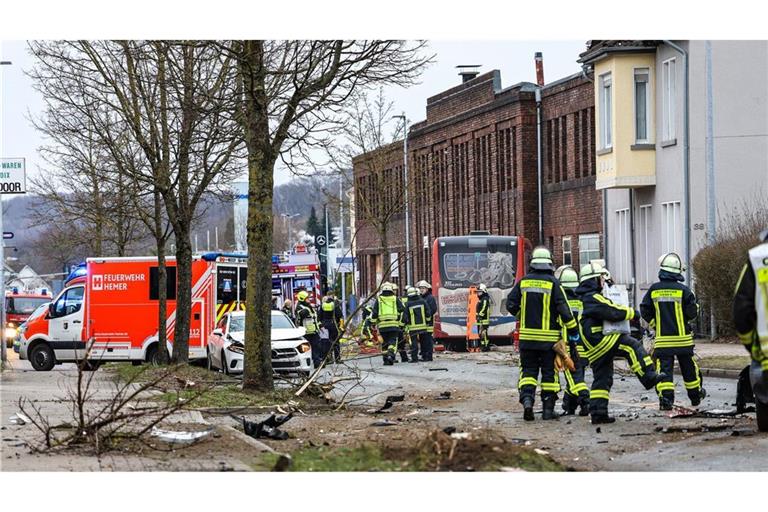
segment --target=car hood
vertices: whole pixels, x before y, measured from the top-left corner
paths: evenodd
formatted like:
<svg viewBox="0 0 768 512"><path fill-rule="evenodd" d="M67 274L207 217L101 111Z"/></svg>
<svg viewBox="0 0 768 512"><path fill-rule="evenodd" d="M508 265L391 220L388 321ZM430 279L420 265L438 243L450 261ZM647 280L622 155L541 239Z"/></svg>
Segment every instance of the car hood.
<svg viewBox="0 0 768 512"><path fill-rule="evenodd" d="M305 333L305 328L289 328L287 329L271 329L271 339L273 344L278 341L289 340L296 340L305 341L303 337ZM233 342L234 341L244 344L244 332L230 332L229 336Z"/></svg>

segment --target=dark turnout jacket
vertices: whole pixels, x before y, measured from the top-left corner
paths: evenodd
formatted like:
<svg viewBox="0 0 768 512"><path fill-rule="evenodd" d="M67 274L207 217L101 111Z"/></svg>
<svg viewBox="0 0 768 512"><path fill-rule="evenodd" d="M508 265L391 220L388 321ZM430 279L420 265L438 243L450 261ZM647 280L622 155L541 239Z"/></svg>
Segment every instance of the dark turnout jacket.
<svg viewBox="0 0 768 512"><path fill-rule="evenodd" d="M578 334L578 328L568 303L564 290L551 271L533 269L518 282L507 297L506 308L512 314L517 316L520 336L520 348L524 350L551 350L555 343L560 339L561 331L561 325L565 327L569 334Z"/></svg>
<svg viewBox="0 0 768 512"><path fill-rule="evenodd" d="M641 316L654 328L656 333L654 350L675 349L693 347L693 339L692 330L689 323L697 317L699 308L695 296L687 286L682 283L683 276L663 270L659 272L659 281L653 284L646 293L640 305Z"/></svg>
<svg viewBox="0 0 768 512"><path fill-rule="evenodd" d="M603 321L609 321L613 322L633 319L635 315L634 309L616 304L602 295L599 281L596 277L585 281L575 290L581 300L583 308L580 321L581 333L581 338L584 344L585 354L590 363L598 359L608 353L618 341L621 336L621 333L614 333L603 336Z"/></svg>

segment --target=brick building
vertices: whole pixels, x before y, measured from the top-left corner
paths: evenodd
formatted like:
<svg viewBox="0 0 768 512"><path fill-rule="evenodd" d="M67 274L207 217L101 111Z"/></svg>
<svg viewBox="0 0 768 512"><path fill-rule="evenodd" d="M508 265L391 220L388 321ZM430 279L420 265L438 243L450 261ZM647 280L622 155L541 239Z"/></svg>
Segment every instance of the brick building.
<svg viewBox="0 0 768 512"><path fill-rule="evenodd" d="M431 278L431 243L438 236L464 235L474 230L485 230L498 235L523 235L535 245L539 238L537 162L537 124L536 85L524 82L502 89L500 72L495 70L470 79L459 85L427 99L427 119L411 125L408 136L410 229L414 281ZM542 133L543 229L544 243L551 248L557 264L565 262L576 266L582 261L601 256L602 210L601 195L595 190L594 111L594 85L580 75L574 75L541 87ZM370 292L381 273L381 242L376 230L356 212L358 229L357 253L359 260L361 292ZM395 143L376 153L395 190L402 190L402 143ZM356 205L361 201L373 202L370 171L363 163L371 154L358 157L353 164L356 182ZM401 208L391 219L388 239L389 253L397 253L403 262L405 257L404 216ZM405 273L402 267L393 281L404 284ZM396 192L389 198L402 199Z"/></svg>

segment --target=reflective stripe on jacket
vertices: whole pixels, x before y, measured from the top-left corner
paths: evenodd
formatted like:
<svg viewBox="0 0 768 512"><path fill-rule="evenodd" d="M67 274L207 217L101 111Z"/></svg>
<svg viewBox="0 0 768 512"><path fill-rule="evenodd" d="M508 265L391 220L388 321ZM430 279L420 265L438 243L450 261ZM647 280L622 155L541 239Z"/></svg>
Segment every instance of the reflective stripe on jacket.
<svg viewBox="0 0 768 512"><path fill-rule="evenodd" d="M681 283L682 276L661 270L659 274L660 281L653 284L646 293L640 305L640 310L643 318L653 326L656 332L654 345L654 349L676 348L693 346L693 335L689 322L695 320L698 314L698 305L695 297L688 287Z"/></svg>
<svg viewBox="0 0 768 512"><path fill-rule="evenodd" d="M552 274L545 271L533 270L517 283L510 293L507 299L507 310L518 317L520 338L521 342L540 342L553 344L559 340L561 322L569 332L577 333L577 324L568 305L565 293L559 282Z"/></svg>

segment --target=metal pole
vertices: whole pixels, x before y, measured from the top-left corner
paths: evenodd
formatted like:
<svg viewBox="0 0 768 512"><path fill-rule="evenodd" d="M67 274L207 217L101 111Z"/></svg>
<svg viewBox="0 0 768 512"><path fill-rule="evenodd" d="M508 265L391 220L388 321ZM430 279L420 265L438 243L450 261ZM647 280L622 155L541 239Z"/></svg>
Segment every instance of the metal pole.
<svg viewBox="0 0 768 512"><path fill-rule="evenodd" d="M5 265L4 244L4 240L0 239L0 299L2 302L0 309L0 343L1 347L0 352L0 358L3 365L7 362L7 355L5 331L6 327L6 310L5 287ZM3 232L2 207L2 195L0 195L0 232Z"/></svg>
<svg viewBox="0 0 768 512"><path fill-rule="evenodd" d="M218 228L219 227L215 226L215 242L216 250L218 253L219 249L219 245L218 232Z"/></svg>
<svg viewBox="0 0 768 512"><path fill-rule="evenodd" d="M409 187L408 174L408 155L407 142L408 138L407 129L407 119L404 112L402 113L403 118L404 130L403 134L404 142L404 152L403 156L404 160L404 189L405 211L406 265L406 273L407 285L412 285L411 263L410 242L409 215L409 200L408 191Z"/></svg>
<svg viewBox="0 0 768 512"><path fill-rule="evenodd" d="M714 160L714 143L713 124L714 120L713 109L712 55L712 50L711 41L707 40L705 44L706 76L706 128L707 132L706 141L707 194L707 241L710 245L715 242L716 228L716 198ZM711 338L716 337L716 325L714 311L710 306L710 322Z"/></svg>
<svg viewBox="0 0 768 512"><path fill-rule="evenodd" d="M339 244L341 248L342 262L342 266L345 256L346 258L346 253L344 249L344 230L343 207L343 185L341 177L339 183L340 216L340 240ZM346 318L346 272L340 272L341 278L341 292L342 298L341 302L342 306L342 316Z"/></svg>
<svg viewBox="0 0 768 512"><path fill-rule="evenodd" d="M538 197L538 225L539 245L544 245L543 220L543 206L542 173L542 161L541 108L541 89L539 86L535 91L535 97L537 112L537 175Z"/></svg>
<svg viewBox="0 0 768 512"><path fill-rule="evenodd" d="M325 245L326 276L326 284L328 288L330 285L330 279L331 267L329 259L329 232L328 217L327 204L324 204L325 233L326 242Z"/></svg>

